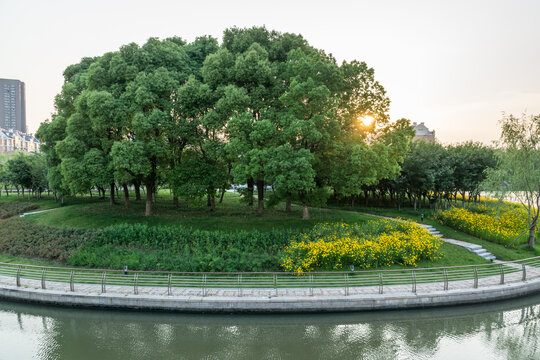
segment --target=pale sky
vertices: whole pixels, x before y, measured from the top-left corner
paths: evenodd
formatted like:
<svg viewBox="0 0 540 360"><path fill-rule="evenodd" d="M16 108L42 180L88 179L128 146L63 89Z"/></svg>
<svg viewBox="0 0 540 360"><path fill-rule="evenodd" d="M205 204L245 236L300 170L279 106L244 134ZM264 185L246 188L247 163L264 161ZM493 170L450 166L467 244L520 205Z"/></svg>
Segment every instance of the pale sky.
<svg viewBox="0 0 540 360"><path fill-rule="evenodd" d="M499 138L498 121L503 113L540 113L540 0L433 1L389 1L320 1L272 0L264 1L139 1L133 0L55 1L0 0L0 78L11 78L25 81L27 91L27 121L30 132L35 132L42 121L51 116L54 97L61 89L63 69L86 56L98 56L131 42L142 44L150 37L164 38L176 35L190 41L201 35L212 35L220 40L224 29L232 26L245 27L265 25L268 29L302 34L311 44L332 54L339 60L362 60L375 69L376 77L386 89L392 102L390 113L393 120L403 117L425 124L436 131L437 137L443 144L471 140L488 143Z"/></svg>

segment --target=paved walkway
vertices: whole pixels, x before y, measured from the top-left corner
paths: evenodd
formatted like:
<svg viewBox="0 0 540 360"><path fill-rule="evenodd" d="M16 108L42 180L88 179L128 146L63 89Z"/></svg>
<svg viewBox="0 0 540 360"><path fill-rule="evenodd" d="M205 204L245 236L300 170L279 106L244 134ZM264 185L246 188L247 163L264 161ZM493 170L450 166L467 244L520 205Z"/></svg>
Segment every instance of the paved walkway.
<svg viewBox="0 0 540 360"><path fill-rule="evenodd" d="M51 211L59 209L57 208L51 208L53 209L39 210L40 211L27 212L20 215L20 217L24 217L30 215L42 213Z"/></svg>
<svg viewBox="0 0 540 360"><path fill-rule="evenodd" d="M103 293L101 284L81 284L75 283L73 290L78 293L93 295L106 294L167 296L196 297L271 297L339 296L358 295L373 295L380 294L381 287L375 286L312 288L239 288L208 288L204 289L195 287L171 287L169 292L169 287L145 286L106 285ZM411 278L410 283L397 285L384 285L381 293L402 295L414 293L425 294L444 290L471 289L475 287L473 278L452 281L452 275L457 276L463 268L448 270L450 280L446 289L444 281L434 282L426 282L419 271L416 280L416 285L414 285ZM523 281L523 273L521 264L505 264L505 270L502 283L515 283ZM491 267L493 271L490 274L479 272L477 288L481 288L501 284L501 277L497 268ZM45 290L71 292L70 282L45 281ZM42 289L42 282L38 280L33 280L21 278L21 288L30 289ZM540 267L526 266L526 280L540 278ZM16 286L16 278L9 276L0 276L0 286Z"/></svg>

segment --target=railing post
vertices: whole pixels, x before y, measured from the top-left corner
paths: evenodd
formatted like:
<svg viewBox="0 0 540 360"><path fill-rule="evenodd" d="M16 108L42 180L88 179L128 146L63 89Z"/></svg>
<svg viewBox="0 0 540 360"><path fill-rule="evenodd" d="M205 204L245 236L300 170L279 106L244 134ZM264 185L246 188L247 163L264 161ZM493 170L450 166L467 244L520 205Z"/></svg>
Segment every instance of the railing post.
<svg viewBox="0 0 540 360"><path fill-rule="evenodd" d="M19 287L21 286L21 266L19 265L17 270L16 281L16 286Z"/></svg>
<svg viewBox="0 0 540 360"><path fill-rule="evenodd" d="M106 293L106 272L103 272L102 277L101 285L101 289L102 293Z"/></svg>
<svg viewBox="0 0 540 360"><path fill-rule="evenodd" d="M242 276L243 275L239 274L237 279L238 285L238 296L241 297L242 297L242 290L241 286Z"/></svg>
<svg viewBox="0 0 540 360"><path fill-rule="evenodd" d="M46 269L43 269L42 273L41 286L42 289L46 289Z"/></svg>
<svg viewBox="0 0 540 360"><path fill-rule="evenodd" d="M70 291L73 292L75 291L74 284L74 271L72 270L70 274Z"/></svg>
<svg viewBox="0 0 540 360"><path fill-rule="evenodd" d="M448 290L448 278L447 269L443 269L444 279L444 289L445 291Z"/></svg>
<svg viewBox="0 0 540 360"><path fill-rule="evenodd" d="M505 279L504 278L504 269L502 264L499 264L500 274L500 284L504 284Z"/></svg>
<svg viewBox="0 0 540 360"><path fill-rule="evenodd" d="M524 263L522 263L522 281L526 281L526 267Z"/></svg>
<svg viewBox="0 0 540 360"><path fill-rule="evenodd" d="M473 269L474 269L474 281L473 286L474 288L478 288L478 273L476 265Z"/></svg>
<svg viewBox="0 0 540 360"><path fill-rule="evenodd" d="M274 287L275 291L275 295L277 298L278 294L277 279L277 274L274 274L273 279Z"/></svg>
<svg viewBox="0 0 540 360"><path fill-rule="evenodd" d="M383 276L382 272L379 272L379 294L383 294Z"/></svg>
<svg viewBox="0 0 540 360"><path fill-rule="evenodd" d="M345 273L345 296L348 296L349 294L349 280L348 273Z"/></svg>
<svg viewBox="0 0 540 360"><path fill-rule="evenodd" d="M138 274L136 271L134 274L134 295L138 295Z"/></svg>
<svg viewBox="0 0 540 360"><path fill-rule="evenodd" d="M168 295L171 296L172 294L171 283L172 285L172 274L169 273L168 276Z"/></svg>
<svg viewBox="0 0 540 360"><path fill-rule="evenodd" d="M202 296L205 297L206 295L206 274L203 274L202 279Z"/></svg>
<svg viewBox="0 0 540 360"><path fill-rule="evenodd" d="M313 296L313 274L311 274L309 275L310 289L310 296Z"/></svg>
<svg viewBox="0 0 540 360"><path fill-rule="evenodd" d="M412 272L412 292L416 294L416 274L414 270Z"/></svg>

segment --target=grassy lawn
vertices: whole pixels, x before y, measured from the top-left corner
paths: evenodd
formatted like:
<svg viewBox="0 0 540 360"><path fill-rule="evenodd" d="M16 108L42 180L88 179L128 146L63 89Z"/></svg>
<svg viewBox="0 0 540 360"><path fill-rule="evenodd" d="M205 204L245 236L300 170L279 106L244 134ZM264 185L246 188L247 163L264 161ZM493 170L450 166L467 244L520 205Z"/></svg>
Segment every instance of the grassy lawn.
<svg viewBox="0 0 540 360"><path fill-rule="evenodd" d="M311 209L311 220L301 220L301 208L293 206L291 214L286 213L282 206L274 209L266 209L263 215L257 214L255 208L251 207L240 201L240 196L232 193L226 193L224 202L218 205L216 211L212 212L203 204L196 204L189 207L183 203L178 209L173 206L172 199L165 192L161 192L154 207L154 216L144 217L145 201L131 201L131 208L127 211L121 203L111 207L105 200L89 202L89 197L77 204L64 206L54 211L28 216L28 220L40 225L65 226L84 228L98 228L121 223L141 223L154 226L181 226L207 230L222 230L226 231L249 230L255 230L266 231L274 229L284 229L303 230L308 229L321 222L341 222L353 223L362 222L374 219L372 217L347 211L315 209Z"/></svg>
<svg viewBox="0 0 540 360"><path fill-rule="evenodd" d="M172 197L168 191L160 191L154 209L154 216L143 217L145 204L144 200L138 201L131 200L131 209L125 210L120 197L117 205L109 206L108 201L89 196L66 199L63 205L49 197L39 200L29 200L38 205L40 210L57 208L52 211L28 216L20 220L36 226L71 227L86 229L96 229L119 224L144 224L152 226L179 226L212 231L217 230L231 232L242 230L250 230L269 231L274 229L283 230L304 231L321 222L336 222L359 223L377 219L371 216L352 211L363 211L375 214L420 220L420 212L415 213L412 209L405 209L400 212L390 209L372 208L310 209L311 220L301 220L301 207L293 206L292 213L285 213L283 203L272 209L266 209L263 215L256 214L256 208L244 204L238 194L226 193L223 203L217 205L217 209L214 213L208 209L205 202L193 203L188 206L184 201L179 208L173 206ZM417 264L419 268L480 264L489 262L460 247L443 243L440 248L443 258L435 262L421 261ZM466 241L479 243L499 258L510 260L534 256L527 249L507 249L499 245L480 240L435 223L427 218L429 213L425 212L426 216L425 223L436 225L446 236ZM58 266L58 263L5 255L0 255L0 262ZM27 199L17 199L13 194L8 197L2 196L0 202L12 201L28 202ZM382 269L400 269L400 264Z"/></svg>

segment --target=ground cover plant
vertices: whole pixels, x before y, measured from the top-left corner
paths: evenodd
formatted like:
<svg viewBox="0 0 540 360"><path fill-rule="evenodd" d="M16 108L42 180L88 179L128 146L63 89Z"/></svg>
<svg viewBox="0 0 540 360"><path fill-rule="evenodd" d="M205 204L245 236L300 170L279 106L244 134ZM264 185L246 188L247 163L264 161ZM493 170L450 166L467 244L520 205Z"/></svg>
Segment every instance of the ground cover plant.
<svg viewBox="0 0 540 360"><path fill-rule="evenodd" d="M425 230L412 223L386 220L377 220L362 224L352 225L341 223L328 223L316 225L312 230L293 237L285 250L282 260L282 267L288 271L303 272L318 270L335 270L348 269L351 264L362 269L400 264L407 266L417 266L418 261L423 260L435 261L441 258L441 254L437 250L442 242Z"/></svg>
<svg viewBox="0 0 540 360"><path fill-rule="evenodd" d="M527 212L522 207L509 203L488 201L483 204L475 205L471 206L466 209L460 208L453 208L449 210L441 211L434 214L434 218L441 223L456 229L478 237L487 240L508 246L518 245L527 242L528 236Z"/></svg>
<svg viewBox="0 0 540 360"><path fill-rule="evenodd" d="M33 210L37 209L39 205L32 203L8 202L0 202L0 219L4 219Z"/></svg>

